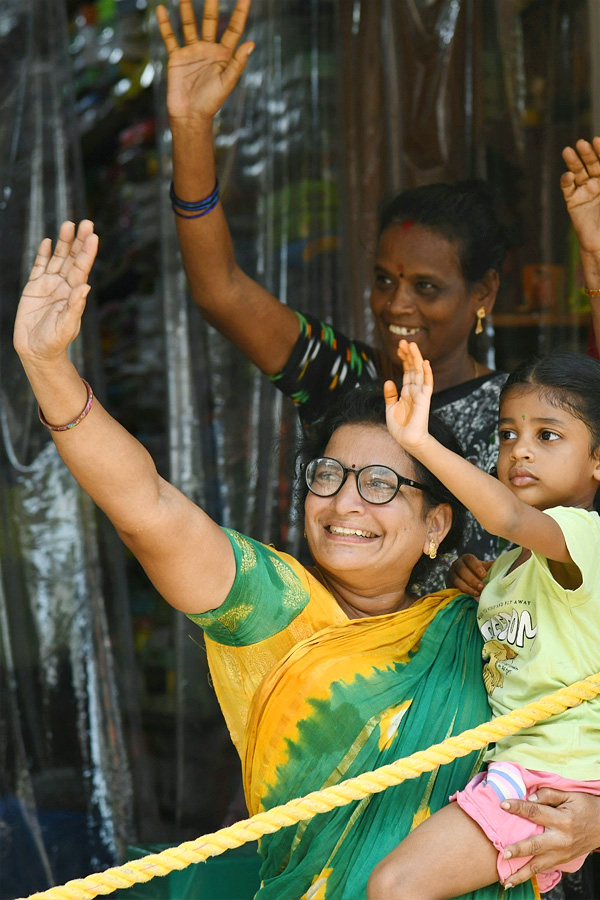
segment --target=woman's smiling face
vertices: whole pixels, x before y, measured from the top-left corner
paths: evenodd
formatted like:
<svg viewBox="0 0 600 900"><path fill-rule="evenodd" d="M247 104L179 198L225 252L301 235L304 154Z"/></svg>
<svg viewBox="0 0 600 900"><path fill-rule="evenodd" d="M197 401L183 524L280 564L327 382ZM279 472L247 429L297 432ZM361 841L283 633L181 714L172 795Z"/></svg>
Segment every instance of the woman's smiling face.
<svg viewBox="0 0 600 900"><path fill-rule="evenodd" d="M475 321L477 308L483 304L489 313L493 304L483 283L471 287L466 283L462 272L457 245L431 229L408 222L387 227L381 235L377 250L371 299L371 305L383 348L395 369L401 369L397 356L398 343L403 338L417 343L424 358L429 359L435 371L437 367L462 363L468 355L468 338Z"/></svg>
<svg viewBox="0 0 600 900"><path fill-rule="evenodd" d="M442 539L432 524L435 509L428 511L424 491L403 485L394 499L383 505L368 503L359 494L355 477L349 474L340 491L333 496L321 497L309 493L305 502L305 529L311 553L319 569L332 581L365 598L364 615L391 611L369 606L369 599L394 594L401 600L413 569L433 536L437 546ZM381 464L408 478L417 480L413 462L390 435L384 425L352 424L342 426L332 435L323 455L339 460L346 467L357 470L368 465Z"/></svg>

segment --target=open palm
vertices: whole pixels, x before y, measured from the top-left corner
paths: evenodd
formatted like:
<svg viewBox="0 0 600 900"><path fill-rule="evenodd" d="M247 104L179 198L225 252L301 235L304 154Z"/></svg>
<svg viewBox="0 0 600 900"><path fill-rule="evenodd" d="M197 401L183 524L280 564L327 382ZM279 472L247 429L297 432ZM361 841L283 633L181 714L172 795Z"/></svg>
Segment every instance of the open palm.
<svg viewBox="0 0 600 900"><path fill-rule="evenodd" d="M398 354L403 366L403 380L401 392L399 397L395 382L387 381L384 386L387 425L391 436L410 454L427 438L431 397L433 390L433 375L429 361L423 359L416 343L403 340L399 343Z"/></svg>
<svg viewBox="0 0 600 900"><path fill-rule="evenodd" d="M219 0L205 0L200 38L198 32L192 0L180 0L180 14L184 44L180 46L174 33L166 8L160 4L156 11L160 32L168 54L168 70L167 101L170 117L175 118L201 117L212 119L235 86L245 67L254 44L248 41L236 48L245 26L251 0L238 0L225 31L218 43Z"/></svg>
<svg viewBox="0 0 600 900"><path fill-rule="evenodd" d="M14 346L20 356L42 362L56 359L67 352L69 345L78 335L89 287L87 280L97 253L98 239L93 232L93 224L88 220L83 220L75 234L75 226L70 222L63 223L54 252L49 238L44 239L41 244L27 284L24 289L18 307L14 331Z"/></svg>
<svg viewBox="0 0 600 900"><path fill-rule="evenodd" d="M561 178L561 187L568 211L583 251L596 252L600 250L600 138L596 137L592 143L582 140L577 141L575 148L567 147L563 150L562 156L568 168Z"/></svg>

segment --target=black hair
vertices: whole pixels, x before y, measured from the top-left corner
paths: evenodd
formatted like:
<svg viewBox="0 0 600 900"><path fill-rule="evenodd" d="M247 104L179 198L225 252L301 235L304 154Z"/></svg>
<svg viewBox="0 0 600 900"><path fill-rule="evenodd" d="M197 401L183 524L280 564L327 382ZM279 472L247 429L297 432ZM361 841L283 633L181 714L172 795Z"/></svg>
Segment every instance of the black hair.
<svg viewBox="0 0 600 900"><path fill-rule="evenodd" d="M388 227L408 221L428 228L438 233L448 241L457 245L462 274L466 282L471 285L481 281L490 269L500 274L509 246L509 230L499 221L493 189L488 183L478 178L452 183L438 182L403 191L385 200L379 211L379 238Z"/></svg>
<svg viewBox="0 0 600 900"><path fill-rule="evenodd" d="M527 359L510 374L500 393L500 405L508 394L520 388L539 387L545 399L551 404L563 409L584 422L590 432L590 450L593 454L600 445L600 361L580 353L566 350L559 350L545 356Z"/></svg>
<svg viewBox="0 0 600 900"><path fill-rule="evenodd" d="M323 417L302 440L296 457L297 471L295 490L298 508L303 510L308 490L304 476L304 468L311 460L322 456L333 434L343 425L374 425L386 427L385 402L381 387L363 388L350 390L336 403L331 405ZM426 486L427 490L423 492L426 512L437 504L448 503L452 511L452 523L448 533L437 549L442 553L457 549L464 530L466 509L461 502L419 461L410 456L415 468L415 479ZM430 414L429 429L434 438L457 454L463 456L462 448L451 430L434 414ZM423 555L413 570L411 582L422 581L433 562Z"/></svg>

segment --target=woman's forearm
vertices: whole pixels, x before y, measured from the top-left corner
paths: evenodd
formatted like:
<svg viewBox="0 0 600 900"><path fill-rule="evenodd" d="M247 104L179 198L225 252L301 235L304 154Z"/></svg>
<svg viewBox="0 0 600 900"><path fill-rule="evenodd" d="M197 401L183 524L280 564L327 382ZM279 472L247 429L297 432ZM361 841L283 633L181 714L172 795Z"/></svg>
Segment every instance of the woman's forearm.
<svg viewBox="0 0 600 900"><path fill-rule="evenodd" d="M157 509L160 493L160 480L153 461L146 449L114 419L106 411L94 396L89 413L73 428L66 431L51 431L61 457L79 484L106 514L118 530L126 534L139 529L140 524L149 519ZM87 390L72 362L66 358L54 364L44 364L21 358L24 368L45 420L53 425L60 426L74 421L86 406Z"/></svg>

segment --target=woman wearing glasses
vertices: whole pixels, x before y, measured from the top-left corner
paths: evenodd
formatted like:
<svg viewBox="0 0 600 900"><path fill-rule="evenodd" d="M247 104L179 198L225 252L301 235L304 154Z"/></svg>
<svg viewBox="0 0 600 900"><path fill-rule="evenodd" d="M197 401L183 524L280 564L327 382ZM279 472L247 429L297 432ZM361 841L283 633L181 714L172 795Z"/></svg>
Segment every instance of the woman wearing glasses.
<svg viewBox="0 0 600 900"><path fill-rule="evenodd" d="M306 534L315 565L307 569L291 557L218 525L158 474L147 451L102 408L69 359L68 346L79 332L97 241L91 222L82 222L76 235L73 223L64 223L53 254L49 240L43 241L17 312L13 341L40 406L40 419L50 430L64 462L81 485L105 512L164 598L203 629L214 687L242 763L246 800L252 813L379 766L482 722L490 714L480 675L480 647L473 600L450 589L417 599L406 589L417 568L429 564L439 550L452 549L461 536L463 509L431 473L404 452L386 430L383 399L375 392L351 391L345 407L325 417L306 449L302 478ZM364 896L369 872L420 820L446 803L450 793L465 786L478 762L475 755L376 795L261 839L263 885L256 896L262 900L316 900L327 897L355 900ZM600 845L599 799L588 795L566 795L575 820L536 804L536 818L553 829L534 840L545 865L571 859ZM534 897L529 881L512 890L514 900ZM449 446L455 445L442 423L434 423L436 437ZM498 896L495 886L472 895L482 900ZM513 801L516 812L533 806Z"/></svg>

